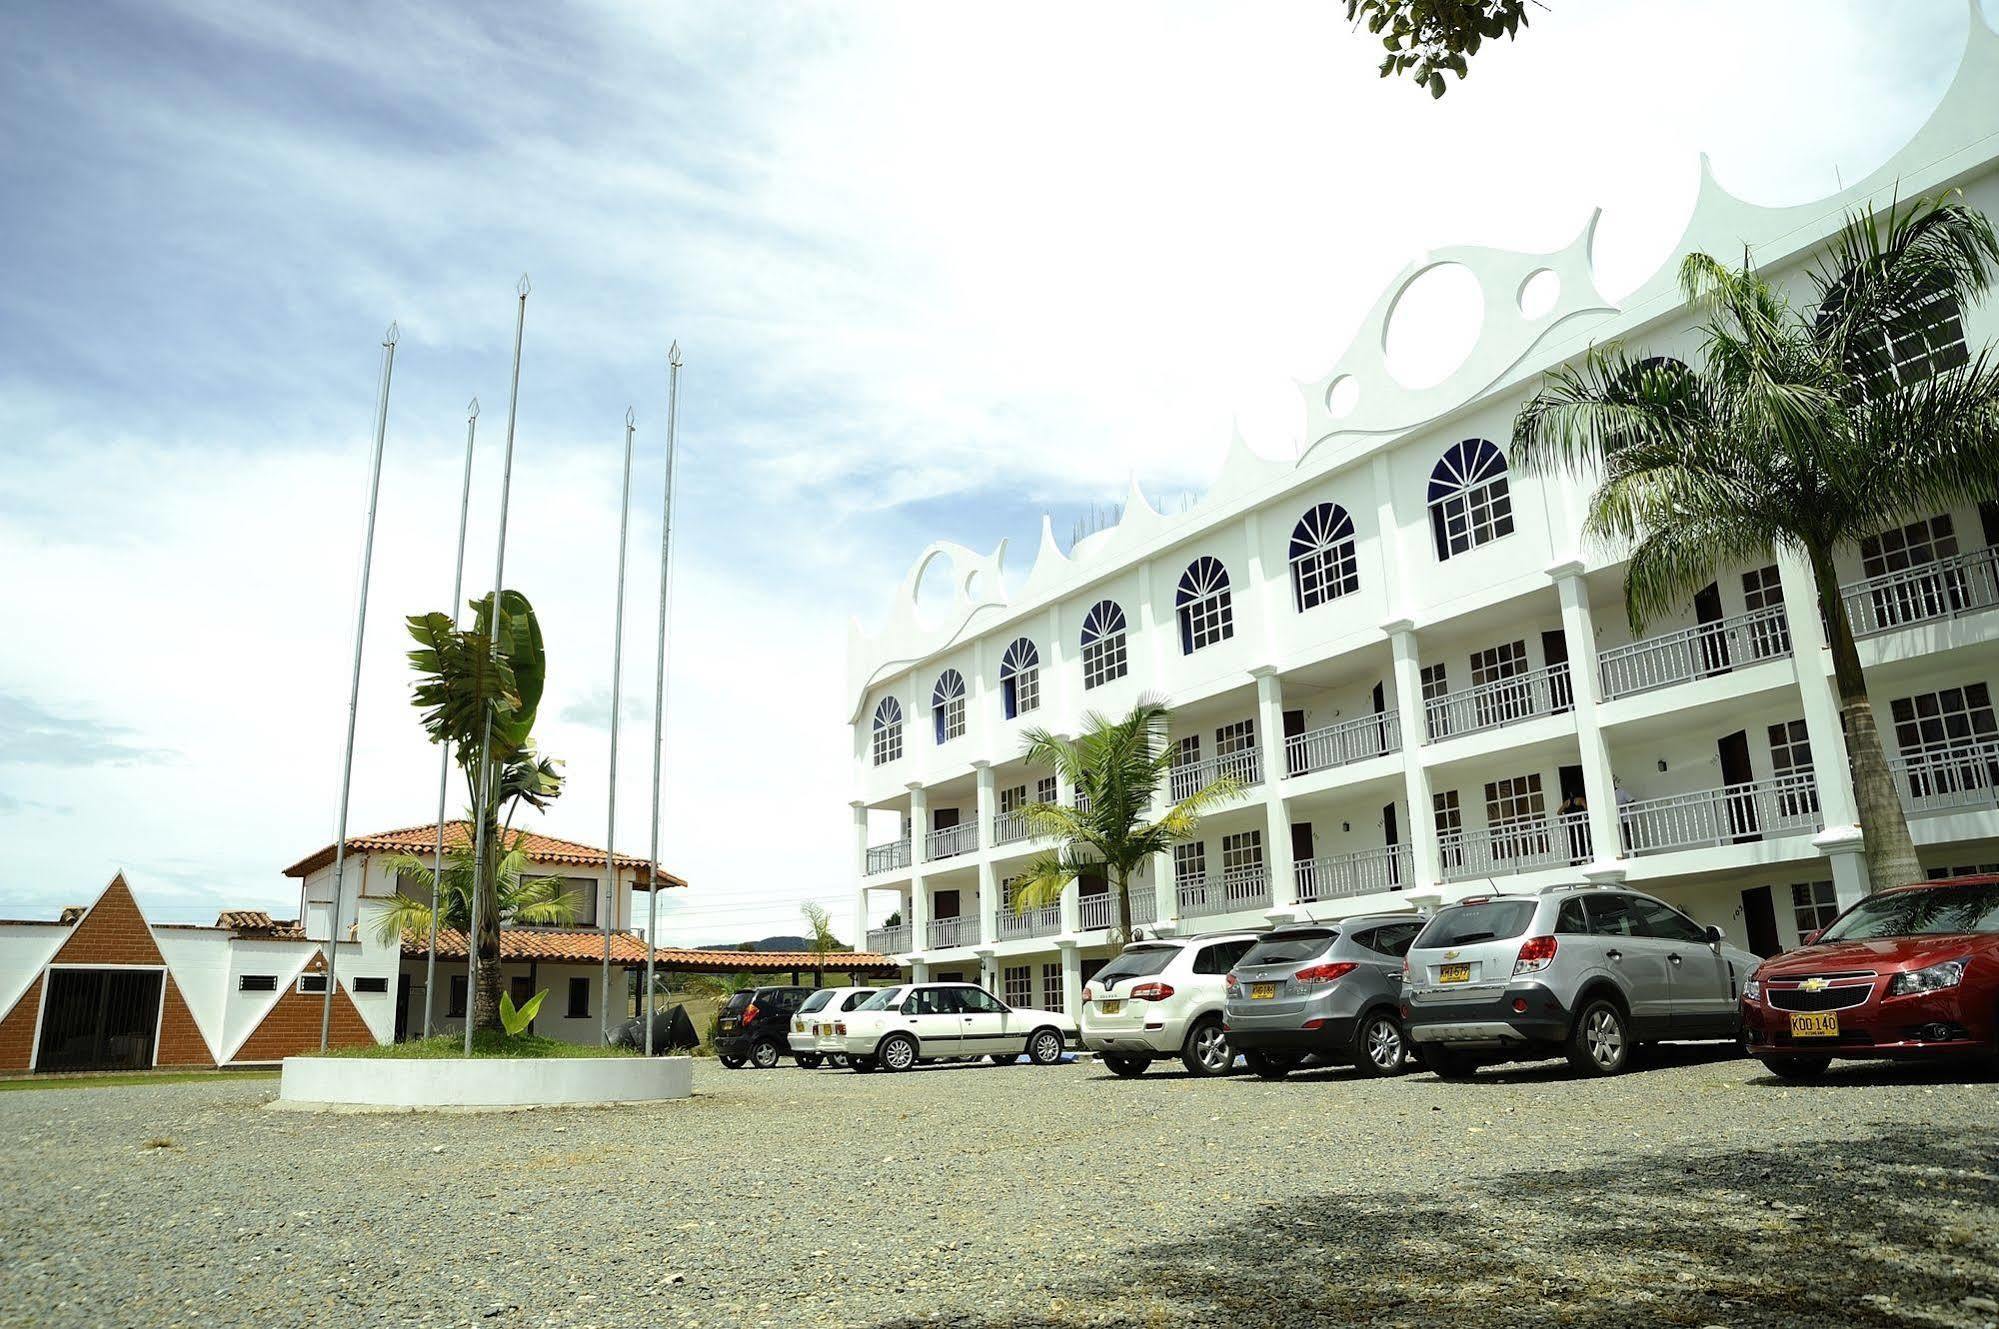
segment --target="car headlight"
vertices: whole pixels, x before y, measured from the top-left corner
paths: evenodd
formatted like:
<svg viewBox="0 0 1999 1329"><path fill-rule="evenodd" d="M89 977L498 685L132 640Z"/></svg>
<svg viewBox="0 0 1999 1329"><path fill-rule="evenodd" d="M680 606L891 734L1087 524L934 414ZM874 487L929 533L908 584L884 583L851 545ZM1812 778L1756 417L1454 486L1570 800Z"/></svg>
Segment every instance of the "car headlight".
<svg viewBox="0 0 1999 1329"><path fill-rule="evenodd" d="M1762 993L1761 979L1751 978L1744 983L1742 991L1742 999L1751 1002L1760 1002Z"/></svg>
<svg viewBox="0 0 1999 1329"><path fill-rule="evenodd" d="M1961 983L1967 961L1961 958L1898 974L1891 979L1886 995L1893 996L1927 993L1955 987Z"/></svg>

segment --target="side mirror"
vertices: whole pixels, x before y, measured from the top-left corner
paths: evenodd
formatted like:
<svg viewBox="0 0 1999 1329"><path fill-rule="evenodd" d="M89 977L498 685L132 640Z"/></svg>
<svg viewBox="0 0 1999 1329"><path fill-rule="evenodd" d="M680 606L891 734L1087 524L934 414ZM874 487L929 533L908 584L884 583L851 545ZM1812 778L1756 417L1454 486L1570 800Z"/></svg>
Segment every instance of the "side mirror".
<svg viewBox="0 0 1999 1329"><path fill-rule="evenodd" d="M1724 941L1724 936L1720 928L1715 925L1707 925L1705 931L1707 942L1712 946L1719 946Z"/></svg>

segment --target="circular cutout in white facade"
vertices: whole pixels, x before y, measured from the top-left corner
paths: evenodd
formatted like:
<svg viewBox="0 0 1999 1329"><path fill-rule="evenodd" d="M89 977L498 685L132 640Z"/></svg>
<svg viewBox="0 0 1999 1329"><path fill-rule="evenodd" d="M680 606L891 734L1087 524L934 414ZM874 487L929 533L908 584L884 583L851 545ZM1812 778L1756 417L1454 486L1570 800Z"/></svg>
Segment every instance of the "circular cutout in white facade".
<svg viewBox="0 0 1999 1329"><path fill-rule="evenodd" d="M1521 284L1517 297L1520 312L1527 319L1538 319L1553 309L1561 291L1560 277L1550 269L1542 268L1530 273Z"/></svg>
<svg viewBox="0 0 1999 1329"><path fill-rule="evenodd" d="M1461 263L1439 263L1415 275L1398 294L1389 311L1383 331L1382 348L1388 373L1403 387L1415 389L1426 388L1441 383L1461 367L1477 343L1484 316L1484 295L1475 277Z"/></svg>
<svg viewBox="0 0 1999 1329"><path fill-rule="evenodd" d="M1358 380L1353 375L1342 375L1332 381L1326 392L1326 404L1328 412L1335 419L1343 418L1351 414L1359 402L1360 388Z"/></svg>

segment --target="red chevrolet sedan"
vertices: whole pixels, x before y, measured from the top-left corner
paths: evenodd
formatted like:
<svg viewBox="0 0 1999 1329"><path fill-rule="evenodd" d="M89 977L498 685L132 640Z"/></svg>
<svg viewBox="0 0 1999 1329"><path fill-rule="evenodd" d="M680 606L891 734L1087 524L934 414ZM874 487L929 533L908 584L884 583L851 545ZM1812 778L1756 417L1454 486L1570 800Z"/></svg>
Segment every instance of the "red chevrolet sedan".
<svg viewBox="0 0 1999 1329"><path fill-rule="evenodd" d="M1911 1059L1999 1055L1999 875L1928 882L1881 891L1852 906L1798 949L1763 962L1743 987L1741 1003L1744 1049L1782 1079L1803 1080L1821 1075L1834 1057Z"/></svg>

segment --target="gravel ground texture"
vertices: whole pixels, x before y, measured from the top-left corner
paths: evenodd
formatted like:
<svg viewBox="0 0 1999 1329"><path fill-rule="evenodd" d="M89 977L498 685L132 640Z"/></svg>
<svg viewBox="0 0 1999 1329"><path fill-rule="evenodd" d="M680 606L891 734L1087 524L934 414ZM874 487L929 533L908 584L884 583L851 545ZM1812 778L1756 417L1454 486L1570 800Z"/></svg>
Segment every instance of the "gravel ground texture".
<svg viewBox="0 0 1999 1329"><path fill-rule="evenodd" d="M1126 1082L1093 1065L941 1066L901 1075L696 1067L695 1098L657 1106L487 1114L328 1115L268 1110L269 1079L0 1094L0 1324L13 1325L1000 1326L1715 1326L1984 1326L1999 1323L1999 1087L1992 1079L1840 1065L1820 1084L1787 1087L1721 1050L1667 1049L1647 1068L1614 1080L1580 1080L1559 1063L1487 1070L1467 1084L1311 1070L1281 1082L1191 1079L1160 1069Z"/></svg>

